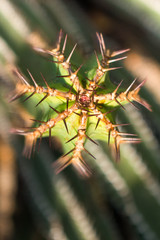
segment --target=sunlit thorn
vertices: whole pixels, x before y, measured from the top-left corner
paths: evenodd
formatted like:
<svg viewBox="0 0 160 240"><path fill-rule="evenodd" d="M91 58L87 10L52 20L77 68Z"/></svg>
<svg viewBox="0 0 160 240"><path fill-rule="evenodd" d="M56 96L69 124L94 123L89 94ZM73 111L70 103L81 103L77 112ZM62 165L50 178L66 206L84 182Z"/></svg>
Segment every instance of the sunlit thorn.
<svg viewBox="0 0 160 240"><path fill-rule="evenodd" d="M24 129L35 130L38 128L36 127L24 127ZM31 133L31 131L28 131L28 133Z"/></svg>
<svg viewBox="0 0 160 240"><path fill-rule="evenodd" d="M95 103L94 101L95 108L93 109L96 109L98 105L98 101L97 99Z"/></svg>
<svg viewBox="0 0 160 240"><path fill-rule="evenodd" d="M130 51L129 47L128 49L123 50L115 51L111 54L111 57L113 57L124 53Z"/></svg>
<svg viewBox="0 0 160 240"><path fill-rule="evenodd" d="M81 64L78 68L73 74L77 75L81 68L82 68L83 64Z"/></svg>
<svg viewBox="0 0 160 240"><path fill-rule="evenodd" d="M61 61L57 61L46 58L47 61L54 63L61 64L63 62Z"/></svg>
<svg viewBox="0 0 160 240"><path fill-rule="evenodd" d="M95 159L97 159L85 148L83 148L85 151L87 153L92 157Z"/></svg>
<svg viewBox="0 0 160 240"><path fill-rule="evenodd" d="M103 116L104 116L113 112L117 110L115 109L111 109L111 110L104 113L103 112Z"/></svg>
<svg viewBox="0 0 160 240"><path fill-rule="evenodd" d="M79 116L83 115L81 113L73 112L75 114Z"/></svg>
<svg viewBox="0 0 160 240"><path fill-rule="evenodd" d="M104 39L102 33L100 34L101 40L103 50L104 54L106 51L106 47L104 41Z"/></svg>
<svg viewBox="0 0 160 240"><path fill-rule="evenodd" d="M19 129L11 128L9 132L12 134L16 134L19 135L23 134L24 130Z"/></svg>
<svg viewBox="0 0 160 240"><path fill-rule="evenodd" d="M58 167L57 166L56 173L57 174L58 174L62 171L70 164L71 164L71 159L73 158L69 158L66 162L62 164Z"/></svg>
<svg viewBox="0 0 160 240"><path fill-rule="evenodd" d="M44 124L47 122L35 119L29 119L32 121Z"/></svg>
<svg viewBox="0 0 160 240"><path fill-rule="evenodd" d="M127 58L127 56L126 56L119 58L110 60L107 62L111 63L123 60Z"/></svg>
<svg viewBox="0 0 160 240"><path fill-rule="evenodd" d="M148 109L148 110L152 112L151 106L146 102L143 100L136 100L135 98L135 101L139 103L141 105Z"/></svg>
<svg viewBox="0 0 160 240"><path fill-rule="evenodd" d="M136 77L134 80L127 89L126 88L125 94L127 94L137 79Z"/></svg>
<svg viewBox="0 0 160 240"><path fill-rule="evenodd" d="M136 144L141 143L141 139L137 138L123 138L119 141L122 143L129 143Z"/></svg>
<svg viewBox="0 0 160 240"><path fill-rule="evenodd" d="M101 114L89 114L88 117L92 117L95 116L96 117L100 115Z"/></svg>
<svg viewBox="0 0 160 240"><path fill-rule="evenodd" d="M102 44L99 33L97 31L96 33L99 43L100 49L103 60L104 58L104 54L102 46Z"/></svg>
<svg viewBox="0 0 160 240"><path fill-rule="evenodd" d="M35 92L32 93L26 98L21 102L25 102L35 94Z"/></svg>
<svg viewBox="0 0 160 240"><path fill-rule="evenodd" d="M127 133L122 132L118 132L118 135L122 136L126 135L124 136L137 136L137 134Z"/></svg>
<svg viewBox="0 0 160 240"><path fill-rule="evenodd" d="M33 46L33 48L32 46L33 50L37 51L37 52L50 54L49 51L42 48Z"/></svg>
<svg viewBox="0 0 160 240"><path fill-rule="evenodd" d="M50 108L58 114L60 114L60 112L51 106L49 105Z"/></svg>
<svg viewBox="0 0 160 240"><path fill-rule="evenodd" d="M130 123L124 123L120 124L114 124L113 127L126 126L130 125Z"/></svg>
<svg viewBox="0 0 160 240"><path fill-rule="evenodd" d="M116 69L121 69L123 67L112 67L114 68L110 68L104 69L104 72L109 71L118 70Z"/></svg>
<svg viewBox="0 0 160 240"><path fill-rule="evenodd" d="M38 85L33 77L33 76L27 68L27 71L29 74L36 88L37 86L38 88Z"/></svg>
<svg viewBox="0 0 160 240"><path fill-rule="evenodd" d="M64 124L67 132L69 135L69 132L67 124L65 119L63 119Z"/></svg>
<svg viewBox="0 0 160 240"><path fill-rule="evenodd" d="M30 159L31 157L32 152L33 148L33 145L32 147L28 147L27 149L27 146L25 150L24 148L23 154L26 158Z"/></svg>
<svg viewBox="0 0 160 240"><path fill-rule="evenodd" d="M50 89L50 88L43 74L41 73L40 73L42 78L48 89Z"/></svg>
<svg viewBox="0 0 160 240"><path fill-rule="evenodd" d="M56 46L56 48L54 48L50 51L46 52L53 56L57 53L58 53L60 49L61 39L62 41L62 36L63 34L62 29L60 29L57 41Z"/></svg>
<svg viewBox="0 0 160 240"><path fill-rule="evenodd" d="M82 63L79 67L74 73L66 75L60 75L55 77L61 78L59 77L68 78L66 77L70 78L73 74L74 75L76 76L83 65Z"/></svg>
<svg viewBox="0 0 160 240"><path fill-rule="evenodd" d="M86 134L85 135L87 139L88 139L95 144L97 145L99 144L92 139Z"/></svg>
<svg viewBox="0 0 160 240"><path fill-rule="evenodd" d="M15 101L17 99L23 96L23 94L24 96L26 92L27 94L27 90L22 93L20 94L17 94L9 99L9 102Z"/></svg>
<svg viewBox="0 0 160 240"><path fill-rule="evenodd" d="M67 41L67 34L66 34L63 46L62 50L62 54L64 54L65 49Z"/></svg>
<svg viewBox="0 0 160 240"><path fill-rule="evenodd" d="M62 29L60 29L58 38L57 43L57 51L59 51L60 47L60 45L63 33Z"/></svg>
<svg viewBox="0 0 160 240"><path fill-rule="evenodd" d="M117 86L113 93L116 94L121 85L123 81L122 79L121 81Z"/></svg>
<svg viewBox="0 0 160 240"><path fill-rule="evenodd" d="M99 88L104 90L108 89L107 88L97 84L97 88ZM96 88L96 90L97 90L97 89Z"/></svg>
<svg viewBox="0 0 160 240"><path fill-rule="evenodd" d="M11 129L10 133L11 133L24 136L28 135L30 132L31 131L17 131L17 129L13 129L15 130ZM30 128L30 130L31 130L31 129Z"/></svg>
<svg viewBox="0 0 160 240"><path fill-rule="evenodd" d="M84 78L90 82L93 82L93 80L92 80L87 77Z"/></svg>
<svg viewBox="0 0 160 240"><path fill-rule="evenodd" d="M100 42L100 35L97 31L96 33L97 37L99 42Z"/></svg>
<svg viewBox="0 0 160 240"><path fill-rule="evenodd" d="M66 61L68 64L70 60L75 49L77 45L77 43L76 43L73 48L69 56Z"/></svg>
<svg viewBox="0 0 160 240"><path fill-rule="evenodd" d="M95 127L95 131L96 130L98 126L101 119L99 117L98 119Z"/></svg>
<svg viewBox="0 0 160 240"><path fill-rule="evenodd" d="M66 105L67 110L68 112L69 104L69 98L67 98Z"/></svg>
<svg viewBox="0 0 160 240"><path fill-rule="evenodd" d="M34 138L33 142L32 151L33 155L35 152L37 140L37 138Z"/></svg>
<svg viewBox="0 0 160 240"><path fill-rule="evenodd" d="M124 106L116 99L118 98L113 99L116 101L118 105L119 105L125 110L126 110Z"/></svg>
<svg viewBox="0 0 160 240"><path fill-rule="evenodd" d="M24 77L17 68L14 68L13 71L14 74L19 78L28 86L30 86L30 85L26 80Z"/></svg>
<svg viewBox="0 0 160 240"><path fill-rule="evenodd" d="M98 66L98 69L102 69L102 67L98 58L96 51L94 51L95 53L96 58Z"/></svg>
<svg viewBox="0 0 160 240"><path fill-rule="evenodd" d="M75 136L70 139L65 143L67 143L71 142L73 140L78 137L78 134L75 135Z"/></svg>
<svg viewBox="0 0 160 240"><path fill-rule="evenodd" d="M128 102L132 104L136 109L140 110L140 108L132 101L128 99L130 98L126 98Z"/></svg>
<svg viewBox="0 0 160 240"><path fill-rule="evenodd" d="M18 134L22 134L21 133L25 135L30 134L28 133L32 133L31 130L35 130L38 128L34 127L25 127L22 129L16 129L18 130L14 133ZM26 130L27 130L27 131L26 132ZM28 131L29 130L31 131Z"/></svg>
<svg viewBox="0 0 160 240"><path fill-rule="evenodd" d="M48 96L48 94L46 94L36 105L36 107L45 100Z"/></svg>
<svg viewBox="0 0 160 240"><path fill-rule="evenodd" d="M59 78L64 78L71 77L71 75L59 75L55 77Z"/></svg>
<svg viewBox="0 0 160 240"><path fill-rule="evenodd" d="M140 88L143 86L146 81L146 79L144 79L133 91L135 92Z"/></svg>
<svg viewBox="0 0 160 240"><path fill-rule="evenodd" d="M76 149L74 148L62 156L62 158L68 155L74 151Z"/></svg>
<svg viewBox="0 0 160 240"><path fill-rule="evenodd" d="M79 156L79 159L81 162L83 166L83 169L81 166L80 172L83 177L89 177L92 173L91 169L89 167L85 161L81 158Z"/></svg>
<svg viewBox="0 0 160 240"><path fill-rule="evenodd" d="M73 83L69 89L68 93L71 93L72 89L73 91L74 81ZM69 99L68 100L69 102Z"/></svg>

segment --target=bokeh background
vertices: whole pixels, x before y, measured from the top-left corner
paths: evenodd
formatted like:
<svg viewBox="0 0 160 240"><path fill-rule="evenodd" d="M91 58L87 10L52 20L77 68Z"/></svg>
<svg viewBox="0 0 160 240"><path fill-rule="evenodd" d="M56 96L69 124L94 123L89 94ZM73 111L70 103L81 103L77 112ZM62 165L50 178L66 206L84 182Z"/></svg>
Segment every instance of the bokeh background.
<svg viewBox="0 0 160 240"><path fill-rule="evenodd" d="M73 0L0 0L0 7L0 239L5 240L67 240L151 240L160 239L160 92L160 2L156 0L87 0L83 1ZM115 50L119 49L132 48L123 64L124 68L111 74L111 79L115 84L123 79L127 86L136 77L141 81L146 78L146 84L141 91L141 96L146 99L152 107L152 113L139 106L139 110L128 103L127 111L118 111L118 121L128 122L132 124L127 130L134 132L142 139L142 143L138 145L125 145L121 147L121 161L117 165L103 142L97 149L88 143L87 148L95 155L96 161L88 159L94 171L93 176L89 179L82 179L69 167L61 174L55 175L51 163L58 158L62 152L61 145L59 139L53 139L52 148L49 148L46 138L42 143L40 152L35 154L34 158L26 159L22 156L23 144L23 138L10 135L9 131L13 127L29 125L30 116L20 100L9 104L9 99L15 86L15 79L11 70L13 65L17 65L26 76L28 68L37 80L40 76L41 71L49 81L53 79L52 64L33 51L32 46L48 47L54 45L60 28L69 35L69 44L78 43L78 51L84 58L92 54L94 49L99 50L98 43L96 37L96 31L103 33L107 47Z"/></svg>

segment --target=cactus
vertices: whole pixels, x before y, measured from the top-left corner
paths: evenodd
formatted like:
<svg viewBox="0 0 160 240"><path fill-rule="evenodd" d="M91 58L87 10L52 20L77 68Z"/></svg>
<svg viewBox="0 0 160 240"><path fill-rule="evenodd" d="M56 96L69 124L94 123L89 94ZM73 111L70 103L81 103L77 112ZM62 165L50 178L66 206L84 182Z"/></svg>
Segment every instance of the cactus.
<svg viewBox="0 0 160 240"><path fill-rule="evenodd" d="M92 240L97 239L117 240L122 239L159 239L160 199L159 176L160 169L159 158L159 106L156 96L146 87L150 81L138 81L127 71L130 62L130 68L135 76L145 77L143 69L138 70L137 61L133 52L127 51L129 47L134 48L132 41L122 46L116 46L115 39L106 37L106 27L97 31L102 33L95 34L97 30L89 20L84 11L74 2L60 0L50 1L35 1L29 2L17 0L3 0L0 4L0 29L1 33L0 42L0 75L2 80L0 109L2 113L0 117L2 138L7 145L14 151L13 157L18 168L21 182L17 189L24 194L22 200L28 208L23 208L24 214L20 214L22 208L17 203L18 213L15 209L14 230L9 237L13 239L66 239ZM121 9L115 0L113 10L120 9L123 17L132 20L129 6L121 3ZM151 34L147 39L141 38L145 43L150 42L148 49L158 58L157 45L152 45L154 39ZM100 0L97 6L106 6L113 6L110 0ZM74 162L77 172L69 166L60 173L55 175L55 168L58 173L66 166ZM139 27L143 27L144 21L139 14ZM51 120L56 125L50 129L49 124ZM28 158L21 153L26 139L24 151ZM8 129L12 129L15 134L8 134ZM59 29L64 29L59 34L58 41L56 42ZM81 128L82 123L86 124L85 129ZM154 36L158 36L158 31L154 31ZM10 230L11 219L7 224ZM89 177L81 179L80 175ZM12 102L8 102L9 94ZM116 51L105 50L109 48ZM58 138L62 141L60 146ZM68 40L64 33L68 34ZM127 41L127 33L124 40ZM5 152L6 158L9 152ZM13 198L7 199L13 202ZM116 32L121 29L116 28ZM16 191L12 189L12 194Z"/></svg>
<svg viewBox="0 0 160 240"><path fill-rule="evenodd" d="M108 67L112 63L122 60L127 57L114 58L128 51L128 49L111 52L106 48L102 34L97 33L101 54L101 61L95 52L97 67L95 67L95 61L91 62L89 58L90 68L88 72L84 66L85 71L79 73L83 66L81 65L75 70L76 62L70 60L77 45L74 46L68 57L65 56L65 51L67 40L67 33L61 50L62 30L60 30L56 47L50 50L46 50L39 48L35 48L38 52L45 53L53 56L53 61L57 66L59 74L58 78L63 78L58 82L59 86L56 90L56 85L53 81L53 87L49 86L45 77L41 74L44 82L46 86L39 86L28 69L28 72L34 85L30 85L23 75L16 69L15 73L21 81L16 85L15 93L11 100L27 95L23 102L29 99L34 103L36 99L41 98L35 106L38 107L42 102L44 107L48 104L50 109L53 110L53 114L48 110L49 120L43 119L31 119L39 124L39 126L33 125L30 129L26 128L22 129L13 129L12 132L20 135L24 135L26 141L24 151L25 156L31 157L32 149L35 149L35 145L38 138L45 136L49 136L50 144L52 135L59 136L63 143L68 145L63 149L68 150L55 164L58 173L71 163L81 175L89 176L90 172L89 168L84 160L82 156L83 149L94 158L96 158L84 147L86 140L89 140L96 145L95 139L107 141L108 145L114 143L116 154L116 160L120 160L120 143L139 143L141 139L133 137L136 134L121 132L116 128L127 124L116 124L114 117L110 114L119 107L125 109L124 105L128 102L134 105L133 100L151 110L150 105L138 95L140 89L145 80L131 90L136 80L136 78L124 92L121 87L122 81L116 87L111 83L107 74L109 71L118 69L115 67ZM67 91L62 91L63 85L68 85ZM57 103L57 98L61 100ZM63 121L64 127L62 125Z"/></svg>

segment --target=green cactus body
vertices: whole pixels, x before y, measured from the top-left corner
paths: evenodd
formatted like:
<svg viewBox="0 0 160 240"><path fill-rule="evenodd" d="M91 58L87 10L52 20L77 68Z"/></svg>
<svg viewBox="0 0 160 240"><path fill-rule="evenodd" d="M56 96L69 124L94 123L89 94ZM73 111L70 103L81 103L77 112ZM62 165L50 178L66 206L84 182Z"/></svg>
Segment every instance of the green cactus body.
<svg viewBox="0 0 160 240"><path fill-rule="evenodd" d="M130 49L112 52L106 49L102 34L97 34L101 53L99 56L95 51L95 55L84 64L77 67L75 62L71 61L76 45L73 48L69 56L65 57L65 52L67 41L67 34L62 45L62 31L60 31L57 43L55 48L50 50L35 48L37 52L48 54L54 58L51 61L56 65L58 74L56 81L53 86L49 86L44 76L42 75L44 86L40 86L34 79L30 72L28 71L34 85L30 85L21 73L16 68L15 72L20 80L17 84L15 92L12 101L25 95L25 101L29 99L36 105L37 113L39 107L44 108L46 113L44 119L37 118L35 113L34 124L32 128L17 129L13 129L14 133L25 136L26 141L24 151L25 155L30 157L32 152L35 148L35 145L38 138L47 137L55 136L59 137L62 143L64 151L64 155L55 162L56 171L59 172L71 163L81 175L90 176L90 170L82 156L82 151L85 151L94 158L94 157L85 147L86 140L90 141L94 144L98 144L94 140L102 140L109 144L113 145L115 149L116 160L120 159L120 143L138 143L141 141L134 134L121 132L118 130L118 126L127 124L115 124L115 110L121 107L124 108L124 104L137 102L142 105L151 110L150 106L138 95L140 89L144 81L137 86L133 86L136 80L126 89L121 88L122 81L116 86L113 85L109 78L108 72L117 69L117 67L109 67L110 63L122 60L126 57L114 58L125 53Z"/></svg>

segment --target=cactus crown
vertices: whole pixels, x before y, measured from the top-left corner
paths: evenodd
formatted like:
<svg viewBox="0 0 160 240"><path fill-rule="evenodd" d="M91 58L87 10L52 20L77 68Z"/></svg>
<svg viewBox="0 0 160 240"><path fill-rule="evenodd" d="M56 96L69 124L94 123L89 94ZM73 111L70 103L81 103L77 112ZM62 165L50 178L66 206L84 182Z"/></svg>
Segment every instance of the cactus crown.
<svg viewBox="0 0 160 240"><path fill-rule="evenodd" d="M37 139L39 138L41 143L42 137L48 136L51 143L51 136L59 136L64 147L65 154L54 163L57 173L64 169L67 165L72 164L81 175L86 176L90 176L90 170L82 156L82 151L85 151L94 158L94 157L85 147L85 141L88 140L97 145L96 140L103 140L114 146L116 155L116 160L120 160L120 143L139 143L140 139L133 134L118 131L118 126L127 124L116 124L114 118L113 111L120 107L124 109L124 105L128 103L135 105L134 101L151 110L149 104L140 97L138 93L145 81L141 82L138 86L133 87L136 79L131 83L129 87L125 90L121 88L122 80L116 87L109 81L108 71L119 69L116 67L109 67L111 63L125 59L127 57L116 57L127 52L129 49L111 52L106 48L102 34L97 33L97 36L100 48L100 56L95 52L93 63L91 68L86 70L84 64L77 67L71 61L76 45L73 48L69 56L65 57L65 50L67 42L67 34L62 45L62 30L60 30L57 43L55 48L50 50L46 50L39 48L35 48L37 52L48 54L53 57L53 64L56 64L60 75L56 77L60 83L63 78L63 84L68 87L64 90L49 86L44 76L42 75L44 86L38 85L30 72L28 72L33 82L32 86L21 73L16 68L14 71L20 81L18 81L12 101L26 94L25 101L31 98L31 101L39 99L36 105L37 108L42 103L47 110L47 119L32 119L34 123L33 127L29 128L13 129L12 132L25 136L25 144L24 153L27 157L31 156L32 151L34 151ZM104 81L108 87L103 87Z"/></svg>

